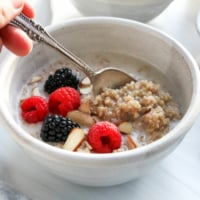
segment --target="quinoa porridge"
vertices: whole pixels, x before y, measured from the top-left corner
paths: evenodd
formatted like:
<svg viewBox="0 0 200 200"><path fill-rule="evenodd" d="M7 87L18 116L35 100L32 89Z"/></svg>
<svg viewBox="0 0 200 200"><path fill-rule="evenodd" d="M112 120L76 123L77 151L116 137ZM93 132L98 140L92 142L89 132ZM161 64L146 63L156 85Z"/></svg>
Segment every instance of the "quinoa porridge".
<svg viewBox="0 0 200 200"><path fill-rule="evenodd" d="M112 122L116 124L120 124L120 122L134 122L133 127L137 130L144 131L152 136L155 140L158 136L158 135L162 135L169 126L170 121L180 118L180 113L178 107L176 103L172 101L170 94L160 89L160 85L146 80L139 80L141 81L134 82L134 81L127 84L123 87L119 89L115 89L105 88L100 95L99 95L92 100L92 114L96 115L102 120L107 120Z"/></svg>
<svg viewBox="0 0 200 200"><path fill-rule="evenodd" d="M143 61L134 60L137 66L133 71L133 75L138 80L128 83L120 88L113 89L109 88L103 88L101 93L95 97L92 96L91 90L92 86L88 80L80 78L79 83L77 78L81 74L73 69L70 72L70 83L59 83L61 88L70 86L71 88L76 81L80 85L73 88L80 94L73 94L73 97L67 102L76 100L75 106L71 109L61 113L62 117L66 118L70 120L70 132L65 135L62 140L54 137L52 130L46 133L50 126L49 124L44 125L44 123L49 123L53 120L55 125L57 118L52 119L52 115L48 120L44 119L33 123L28 123L23 117L20 107L24 100L34 96L43 98L47 103L48 108L45 107L49 113L59 115L57 108L52 111L51 107L56 105L55 100L58 96L58 92L53 97L52 91L48 93L49 87L47 83L49 76L53 79L53 74L58 70L56 84L50 83L50 89L60 82L61 73L65 73L61 69L70 67L61 62L55 63L50 66L46 66L37 71L24 86L19 97L19 122L26 131L33 136L51 145L68 150L90 153L95 152L100 153L104 153L124 151L134 149L152 142L164 136L181 118L180 108L173 98L173 92L169 93L166 86L168 83L167 79L157 70L153 70L149 67L150 70L144 70L149 65ZM120 134L120 140L118 146L110 150L104 150L96 151L88 135L92 126L100 122L110 122L116 126ZM110 66L109 55L105 58L99 57L99 62L96 64L97 68L104 65ZM110 136L106 139L105 135L101 135L101 146L110 145L111 141ZM131 70L127 64L130 58L126 59L125 66L128 66L126 70ZM120 60L118 55L118 64L122 66L123 59ZM55 133L61 136L61 126L53 129L59 129L60 133ZM59 123L66 123L64 119L60 119ZM29 108L28 112L32 112L33 108ZM96 139L95 137L94 145L97 145ZM95 131L101 128L95 127ZM70 104L64 103L67 107ZM80 102L76 99L80 98ZM95 136L91 136L92 140ZM46 91L43 90L46 86ZM43 136L41 133L43 130Z"/></svg>

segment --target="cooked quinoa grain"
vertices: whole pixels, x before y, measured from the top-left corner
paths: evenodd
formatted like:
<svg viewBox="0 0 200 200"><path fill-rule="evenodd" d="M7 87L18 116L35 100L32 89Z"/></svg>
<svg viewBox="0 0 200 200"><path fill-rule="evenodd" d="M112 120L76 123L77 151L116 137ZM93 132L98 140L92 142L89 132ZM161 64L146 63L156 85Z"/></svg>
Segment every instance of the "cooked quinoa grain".
<svg viewBox="0 0 200 200"><path fill-rule="evenodd" d="M160 85L147 80L141 80L136 82L132 81L119 89L114 89L106 88L97 96L93 100L91 114L96 115L102 120L107 120L115 123L119 123L122 121L129 121L133 123L135 128L146 132L150 134L155 134L157 139L157 134L160 133L160 137L167 129L171 121L180 119L180 112L178 106L172 99L171 95L167 92L163 91L160 87Z"/></svg>

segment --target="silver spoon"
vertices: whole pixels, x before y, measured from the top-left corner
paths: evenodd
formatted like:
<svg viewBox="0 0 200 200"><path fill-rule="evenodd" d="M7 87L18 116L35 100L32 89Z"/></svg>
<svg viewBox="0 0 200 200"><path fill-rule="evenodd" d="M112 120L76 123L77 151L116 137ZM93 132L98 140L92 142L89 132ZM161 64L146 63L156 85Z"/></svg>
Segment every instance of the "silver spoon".
<svg viewBox="0 0 200 200"><path fill-rule="evenodd" d="M21 12L21 14L11 21L10 24L21 29L28 34L28 35L33 41L42 42L48 45L57 50L66 56L75 63L76 63L78 68L85 73L86 76L90 79L91 83L93 86L93 94L95 95L99 94L102 88L105 87L113 88L117 88L131 81L136 81L133 77L126 73L118 69L114 68L104 68L101 70L96 72L82 60L67 49L65 48L48 33L41 25L37 24L32 20L27 17L23 14Z"/></svg>

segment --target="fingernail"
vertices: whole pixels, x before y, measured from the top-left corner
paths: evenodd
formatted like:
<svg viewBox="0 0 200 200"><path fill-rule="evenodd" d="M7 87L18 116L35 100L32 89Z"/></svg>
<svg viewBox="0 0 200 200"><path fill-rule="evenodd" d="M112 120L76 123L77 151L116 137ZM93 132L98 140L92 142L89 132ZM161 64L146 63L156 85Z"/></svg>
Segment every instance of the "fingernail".
<svg viewBox="0 0 200 200"><path fill-rule="evenodd" d="M12 3L14 8L18 9L19 8L23 5L23 0L11 0Z"/></svg>

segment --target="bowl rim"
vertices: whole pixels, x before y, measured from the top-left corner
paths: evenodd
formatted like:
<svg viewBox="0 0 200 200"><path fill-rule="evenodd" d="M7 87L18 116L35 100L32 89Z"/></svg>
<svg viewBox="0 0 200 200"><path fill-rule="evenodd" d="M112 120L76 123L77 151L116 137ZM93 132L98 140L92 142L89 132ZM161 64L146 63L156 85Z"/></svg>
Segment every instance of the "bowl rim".
<svg viewBox="0 0 200 200"><path fill-rule="evenodd" d="M21 146L25 145L31 151L46 157L47 155L49 159L60 158L65 159L67 158L72 159L77 162L81 162L87 164L85 161L95 162L104 160L106 163L121 159L122 162L128 159L129 160L133 158L140 160L145 156L145 158L158 152L162 149L167 149L168 145L180 138L184 137L186 130L188 131L190 127L191 127L200 111L197 110L199 104L198 99L200 96L200 75L198 67L196 62L192 56L186 48L172 37L161 31L156 28L150 26L136 21L131 20L112 17L86 17L82 18L71 19L66 21L55 25L51 25L46 28L51 33L68 26L76 26L80 24L92 24L111 23L115 25L126 26L135 26L138 28L147 30L161 37L166 40L170 40L182 54L184 58L188 64L193 80L192 84L193 86L193 93L191 98L191 102L185 114L179 123L167 134L163 137L147 145L135 149L122 152L114 153L100 154L94 153L90 154L79 152L74 152L66 151L62 149L52 146L30 135L24 130L16 123L12 123L15 121L9 118L9 114L6 110L5 105L4 107L1 100L0 102L0 111L3 119L5 123L9 128L12 134ZM7 59L11 62L19 58L12 55Z"/></svg>

